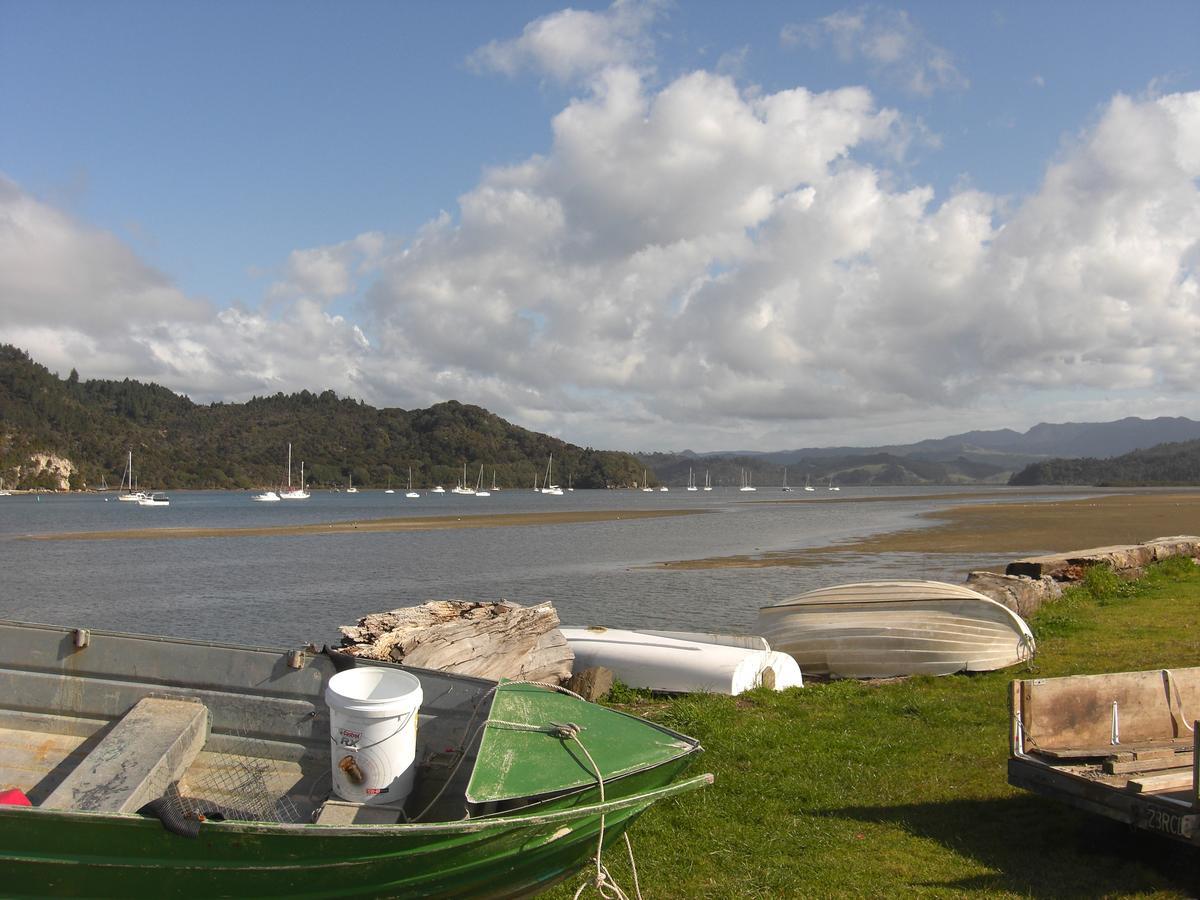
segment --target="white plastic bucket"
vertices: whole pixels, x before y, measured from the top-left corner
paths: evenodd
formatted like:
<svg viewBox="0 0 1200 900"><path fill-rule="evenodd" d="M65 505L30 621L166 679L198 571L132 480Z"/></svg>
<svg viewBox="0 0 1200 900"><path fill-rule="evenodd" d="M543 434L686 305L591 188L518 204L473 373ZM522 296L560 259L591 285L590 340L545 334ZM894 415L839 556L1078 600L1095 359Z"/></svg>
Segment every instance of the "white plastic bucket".
<svg viewBox="0 0 1200 900"><path fill-rule="evenodd" d="M422 701L421 683L414 675L400 670L365 665L334 674L327 682L325 696L330 712L333 790L340 797L351 802L380 804L402 802L411 790L413 782L418 709Z"/></svg>

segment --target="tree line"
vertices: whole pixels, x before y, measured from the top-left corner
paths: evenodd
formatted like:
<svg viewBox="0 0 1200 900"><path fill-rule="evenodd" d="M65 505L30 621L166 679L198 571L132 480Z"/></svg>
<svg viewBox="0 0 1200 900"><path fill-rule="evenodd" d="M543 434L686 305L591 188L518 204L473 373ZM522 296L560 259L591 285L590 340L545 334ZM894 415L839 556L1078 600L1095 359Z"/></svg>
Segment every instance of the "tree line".
<svg viewBox="0 0 1200 900"><path fill-rule="evenodd" d="M117 485L131 450L140 487L159 489L251 489L277 486L285 481L287 444L293 444L293 480L298 482L300 461L304 460L307 484L317 486L405 487L410 467L414 486L457 483L464 467L473 486L483 465L485 483L490 486L494 472L500 487L531 487L553 453L555 482L580 488L629 487L641 481L643 465L630 454L578 446L512 424L480 407L449 401L423 409L376 408L328 390L256 397L244 403L198 404L160 385L129 380L81 380L74 370L63 379L12 345L0 345L0 474L8 487L52 487L50 475L31 476L28 461L33 453L48 453L71 460L77 471L70 479L73 490Z"/></svg>

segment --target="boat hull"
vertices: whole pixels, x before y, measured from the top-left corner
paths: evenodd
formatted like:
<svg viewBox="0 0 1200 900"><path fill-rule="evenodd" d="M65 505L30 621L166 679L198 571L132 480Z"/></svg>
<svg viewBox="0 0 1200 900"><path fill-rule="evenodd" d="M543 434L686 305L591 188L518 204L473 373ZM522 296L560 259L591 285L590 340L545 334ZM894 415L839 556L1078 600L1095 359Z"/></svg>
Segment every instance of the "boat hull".
<svg viewBox="0 0 1200 900"><path fill-rule="evenodd" d="M638 631L601 628L581 628L563 627L562 632L575 656L576 669L600 666L610 669L618 680L632 687L670 693L706 692L733 695L764 685L780 689L802 686L801 670L789 655L761 648L762 639L755 637L708 635L702 633Z"/></svg>
<svg viewBox="0 0 1200 900"><path fill-rule="evenodd" d="M0 807L0 865L4 870L4 896L125 897L345 897L511 898L529 896L587 866L599 838L602 814L606 844L618 836L654 801L708 784L706 775L589 807L443 824L339 827L206 822L194 840L170 834L157 821L138 817L59 813L20 807Z"/></svg>
<svg viewBox="0 0 1200 900"><path fill-rule="evenodd" d="M1034 650L1033 636L1021 618L1002 605L967 588L938 582L871 582L820 589L760 610L757 630L776 649L792 655L805 674L850 678L878 678L920 674L941 675L964 671L989 671L1015 665L1030 658Z"/></svg>

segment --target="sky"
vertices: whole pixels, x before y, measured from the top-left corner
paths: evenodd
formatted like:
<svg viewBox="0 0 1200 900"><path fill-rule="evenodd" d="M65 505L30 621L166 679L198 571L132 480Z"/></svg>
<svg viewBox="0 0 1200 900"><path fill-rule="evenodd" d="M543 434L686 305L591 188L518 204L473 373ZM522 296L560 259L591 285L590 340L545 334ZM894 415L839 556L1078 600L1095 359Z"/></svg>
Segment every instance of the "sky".
<svg viewBox="0 0 1200 900"><path fill-rule="evenodd" d="M542 2L39 2L0 0L0 337L61 374L158 382L201 403L326 388L377 406L417 408L450 399L481 405L519 425L599 449L716 451L898 443L971 430L1200 412L1200 6L1197 2L834 3L615 2L566 6Z"/></svg>

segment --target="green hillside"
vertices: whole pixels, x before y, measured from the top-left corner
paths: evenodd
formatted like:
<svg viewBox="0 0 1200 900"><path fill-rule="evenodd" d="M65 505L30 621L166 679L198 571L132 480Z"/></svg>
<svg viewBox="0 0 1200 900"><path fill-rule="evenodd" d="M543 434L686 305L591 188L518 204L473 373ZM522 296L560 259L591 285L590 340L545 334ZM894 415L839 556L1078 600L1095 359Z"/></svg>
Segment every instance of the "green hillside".
<svg viewBox="0 0 1200 900"><path fill-rule="evenodd" d="M1200 439L1182 442L1167 443L1108 459L1085 458L1077 459L1052 459L1032 464L1013 476L1009 483L1015 485L1179 485L1200 483Z"/></svg>
<svg viewBox="0 0 1200 900"><path fill-rule="evenodd" d="M553 452L555 481L581 488L630 485L641 479L642 465L629 454L583 448L516 426L478 407L451 401L420 410L378 409L328 391L255 398L245 403L198 404L159 385L130 381L80 380L74 370L63 380L14 346L0 344L0 475L8 487L53 487L58 480L48 473L34 474L29 458L40 453L69 459L77 471L70 479L72 488L116 487L131 449L140 487L154 488L252 488L278 485L286 478L286 447L292 442L296 476L303 459L309 484L318 487L345 486L350 480L362 487L405 486L410 465L415 485L454 484L461 476L464 463L472 485L482 464L489 486L494 468L501 487L531 487Z"/></svg>

